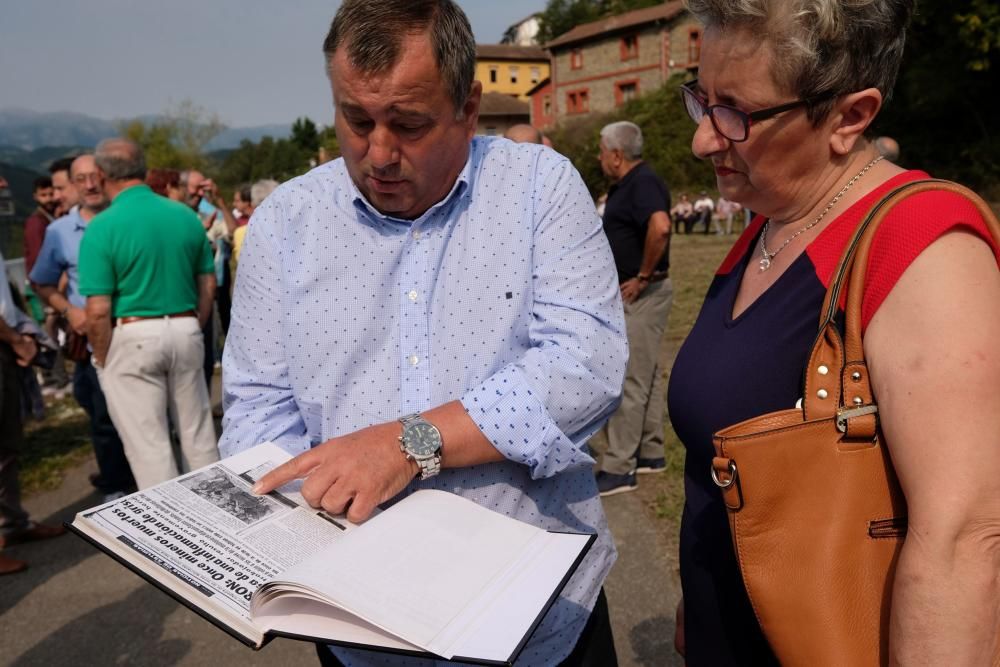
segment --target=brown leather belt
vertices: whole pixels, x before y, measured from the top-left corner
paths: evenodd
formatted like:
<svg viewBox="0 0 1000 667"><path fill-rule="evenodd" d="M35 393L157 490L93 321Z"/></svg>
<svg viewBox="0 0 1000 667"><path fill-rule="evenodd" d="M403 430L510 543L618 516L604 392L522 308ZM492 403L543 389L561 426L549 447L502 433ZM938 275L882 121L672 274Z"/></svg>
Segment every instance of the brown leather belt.
<svg viewBox="0 0 1000 667"><path fill-rule="evenodd" d="M156 316L130 316L118 318L118 323L123 325L140 321L164 319L182 318L191 317L197 317L196 311L191 310L181 312Z"/></svg>

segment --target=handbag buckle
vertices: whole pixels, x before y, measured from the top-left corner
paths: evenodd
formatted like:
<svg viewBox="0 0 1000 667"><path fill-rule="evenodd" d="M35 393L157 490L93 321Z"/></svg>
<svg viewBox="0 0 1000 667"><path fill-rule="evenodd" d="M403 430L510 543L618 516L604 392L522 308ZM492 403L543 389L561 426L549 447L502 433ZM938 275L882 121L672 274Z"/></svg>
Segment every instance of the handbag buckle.
<svg viewBox="0 0 1000 667"><path fill-rule="evenodd" d="M714 483L721 489L725 489L731 487L736 481L738 473L735 461L729 459L728 464L728 470L729 480L721 480L718 475L714 466L711 467L711 476Z"/></svg>
<svg viewBox="0 0 1000 667"><path fill-rule="evenodd" d="M838 431L845 434L847 430L848 420L853 418L878 413L878 406L875 404L861 406L838 410L836 417L836 424Z"/></svg>

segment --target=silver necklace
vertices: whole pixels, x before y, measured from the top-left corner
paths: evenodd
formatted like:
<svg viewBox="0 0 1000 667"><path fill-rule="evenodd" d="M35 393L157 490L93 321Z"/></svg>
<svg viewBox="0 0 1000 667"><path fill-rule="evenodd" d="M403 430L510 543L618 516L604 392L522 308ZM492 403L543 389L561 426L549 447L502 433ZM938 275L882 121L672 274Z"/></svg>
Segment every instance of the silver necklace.
<svg viewBox="0 0 1000 667"><path fill-rule="evenodd" d="M769 269L775 256L791 243L799 235L817 225L836 204L845 193L878 162L884 158L881 154L872 160L845 184L843 188L833 197L815 219L795 232L778 248L771 253L766 249L765 241L770 225L770 220L766 221L759 240L759 247L761 255L759 262L759 271L763 272Z"/></svg>

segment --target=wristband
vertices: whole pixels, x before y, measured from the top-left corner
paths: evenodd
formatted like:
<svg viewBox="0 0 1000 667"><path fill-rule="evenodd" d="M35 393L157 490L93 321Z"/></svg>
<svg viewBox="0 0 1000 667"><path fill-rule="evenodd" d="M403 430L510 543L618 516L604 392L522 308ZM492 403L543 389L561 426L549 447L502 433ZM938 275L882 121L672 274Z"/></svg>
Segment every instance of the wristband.
<svg viewBox="0 0 1000 667"><path fill-rule="evenodd" d="M647 275L644 275L640 273L641 274L637 274L636 279L641 281L644 282L650 282L651 277Z"/></svg>

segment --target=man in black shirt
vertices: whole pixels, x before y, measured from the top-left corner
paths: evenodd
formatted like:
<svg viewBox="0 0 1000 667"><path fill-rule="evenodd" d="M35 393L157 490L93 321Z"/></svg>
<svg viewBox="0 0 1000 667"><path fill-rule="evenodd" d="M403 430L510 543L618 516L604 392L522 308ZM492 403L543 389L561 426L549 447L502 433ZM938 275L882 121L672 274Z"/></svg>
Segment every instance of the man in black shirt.
<svg viewBox="0 0 1000 667"><path fill-rule="evenodd" d="M599 159L603 171L612 183L603 214L603 224L616 264L624 307L630 355L626 372L621 405L606 426L608 446L596 479L602 496L635 490L637 472L659 472L664 470L663 425L665 382L658 361L660 346L672 302L673 292L669 278L670 196L665 184L642 159L642 132L635 124L623 121L610 124L602 129Z"/></svg>

